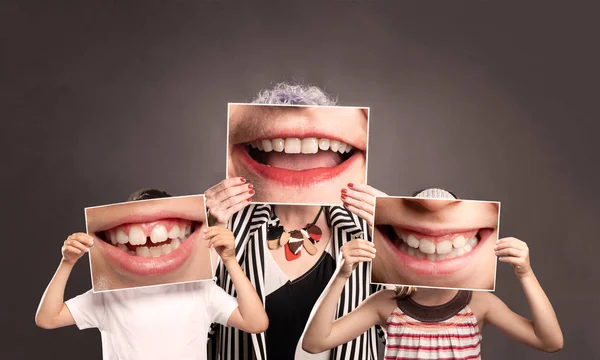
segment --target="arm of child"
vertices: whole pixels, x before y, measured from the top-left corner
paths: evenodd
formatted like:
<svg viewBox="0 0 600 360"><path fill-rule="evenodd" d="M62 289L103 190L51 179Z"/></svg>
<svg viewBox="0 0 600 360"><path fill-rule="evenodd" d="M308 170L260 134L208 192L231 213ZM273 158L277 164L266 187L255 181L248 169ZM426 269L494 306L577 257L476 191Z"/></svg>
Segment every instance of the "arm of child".
<svg viewBox="0 0 600 360"><path fill-rule="evenodd" d="M73 267L76 262L84 253L89 251L89 247L93 246L93 239L89 235L82 233L76 233L69 236L64 242L62 249L63 257L55 274L43 295L36 314L35 319L36 325L45 329L52 329L76 324L75 321L64 301L64 293L67 282Z"/></svg>
<svg viewBox="0 0 600 360"><path fill-rule="evenodd" d="M268 327L268 318L261 300L258 295L255 289L239 265L235 256L235 242L233 233L229 230L220 226L214 226L204 229L204 238L208 240L208 246L214 247L221 258L229 273L237 293L238 305L229 318L227 325L237 328L245 332L252 333L260 333L265 331Z"/></svg>
<svg viewBox="0 0 600 360"><path fill-rule="evenodd" d="M342 247L343 262L339 271L327 288L319 306L308 326L303 338L302 347L307 352L315 354L337 347L354 339L378 323L380 319L377 294L370 297L353 311L334 321L337 304L344 288L346 282L359 262L371 261L375 256L375 249L372 242L360 239L356 239L349 242Z"/></svg>
<svg viewBox="0 0 600 360"><path fill-rule="evenodd" d="M496 255L500 256L499 261L511 264L520 282L529 305L532 316L531 321L513 312L498 298L491 294L485 317L485 321L495 326L515 340L542 351L549 352L559 351L563 346L563 335L554 310L549 300L534 274L529 262L529 250L526 243L516 238L505 238L498 241L496 248Z"/></svg>

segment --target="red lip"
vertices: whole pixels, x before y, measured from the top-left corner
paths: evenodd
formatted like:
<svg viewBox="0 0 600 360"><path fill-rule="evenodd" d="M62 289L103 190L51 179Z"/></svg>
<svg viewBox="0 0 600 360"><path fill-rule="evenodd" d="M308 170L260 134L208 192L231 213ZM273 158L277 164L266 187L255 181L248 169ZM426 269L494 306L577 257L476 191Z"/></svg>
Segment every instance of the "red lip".
<svg viewBox="0 0 600 360"><path fill-rule="evenodd" d="M195 245L195 242L199 235L199 231L197 230L182 242L180 246L169 254L158 257L146 257L131 255L110 244L98 239L94 244L101 244L102 251L111 262L124 271L140 276L150 276L167 274L179 268L188 260L192 253Z"/></svg>
<svg viewBox="0 0 600 360"><path fill-rule="evenodd" d="M472 258L478 256L484 242L488 240L493 232L489 231L480 232L481 238L475 248L466 254L450 259L438 261L433 261L426 259L420 259L409 255L398 249L385 233L380 231L387 244L392 250L397 260L397 263L408 272L416 275L430 277L436 277L453 274L459 270L465 267L470 263ZM425 233L431 233L431 230L421 229Z"/></svg>
<svg viewBox="0 0 600 360"><path fill-rule="evenodd" d="M357 151L349 158L338 165L330 168L319 168L297 171L263 165L254 160L247 152L243 143L233 146L232 155L238 157L248 170L262 177L285 186L308 187L318 183L328 181L338 176L351 167L361 157L361 152Z"/></svg>

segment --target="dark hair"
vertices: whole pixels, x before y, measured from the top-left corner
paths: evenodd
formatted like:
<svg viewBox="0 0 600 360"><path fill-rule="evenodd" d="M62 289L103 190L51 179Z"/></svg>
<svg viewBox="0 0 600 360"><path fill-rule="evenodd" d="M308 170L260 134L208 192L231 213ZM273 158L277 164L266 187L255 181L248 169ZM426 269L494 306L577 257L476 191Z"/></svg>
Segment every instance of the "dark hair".
<svg viewBox="0 0 600 360"><path fill-rule="evenodd" d="M429 188L426 188L419 190L413 193L412 196L412 197L416 197L418 194L422 192L431 189ZM443 190L451 194L454 198L458 199L458 197L452 192L448 190L445 189Z"/></svg>
<svg viewBox="0 0 600 360"><path fill-rule="evenodd" d="M130 195L127 201L135 201L152 199L169 197L173 196L168 193L162 190L151 188L147 188L145 189L141 189L136 191Z"/></svg>

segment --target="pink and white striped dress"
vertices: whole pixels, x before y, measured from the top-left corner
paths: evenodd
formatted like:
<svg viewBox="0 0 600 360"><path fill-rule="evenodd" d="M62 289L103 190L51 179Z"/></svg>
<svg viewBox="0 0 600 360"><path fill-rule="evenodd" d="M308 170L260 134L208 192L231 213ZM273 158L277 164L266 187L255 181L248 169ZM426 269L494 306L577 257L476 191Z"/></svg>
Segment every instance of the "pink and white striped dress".
<svg viewBox="0 0 600 360"><path fill-rule="evenodd" d="M468 306L471 298L471 291L459 291L456 297L448 303L443 305L430 307L417 304L409 298L398 300L398 306L390 315L387 320L387 340L384 360L433 359L441 360L462 359L481 359L480 352L481 336L475 315Z"/></svg>

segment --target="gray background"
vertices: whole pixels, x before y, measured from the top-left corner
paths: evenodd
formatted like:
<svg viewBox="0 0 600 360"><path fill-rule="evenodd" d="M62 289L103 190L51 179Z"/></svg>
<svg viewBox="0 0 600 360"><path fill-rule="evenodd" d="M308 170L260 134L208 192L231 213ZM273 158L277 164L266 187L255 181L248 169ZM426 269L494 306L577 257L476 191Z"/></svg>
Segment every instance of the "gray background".
<svg viewBox="0 0 600 360"><path fill-rule="evenodd" d="M565 337L565 348L557 354L546 355L516 343L490 327L484 331L483 359L570 359L598 357L598 249L597 156L598 110L593 103L599 91L598 22L592 7L565 2L560 7L544 1L509 4L478 1L401 2L397 1L280 1L236 4L232 1L143 1L135 3L118 1L77 2L3 1L1 5L2 69L0 91L2 130L2 227L5 232L1 265L2 287L0 318L4 328L0 350L1 359L101 359L100 335L96 330L79 331L74 327L46 332L35 327L34 316L40 298L59 261L61 242L72 232L85 230L83 207L124 201L129 193L141 187L161 187L177 195L200 193L225 177L227 101L249 101L257 90L282 80L300 80L322 86L346 105L371 106L369 183L391 195L407 195L422 187L439 186L454 191L460 198L502 201L501 236L516 236L530 243L533 268L556 309ZM528 306L510 266L499 263L496 294L514 310L528 317ZM87 257L75 269L67 286L66 299L91 287Z"/></svg>

